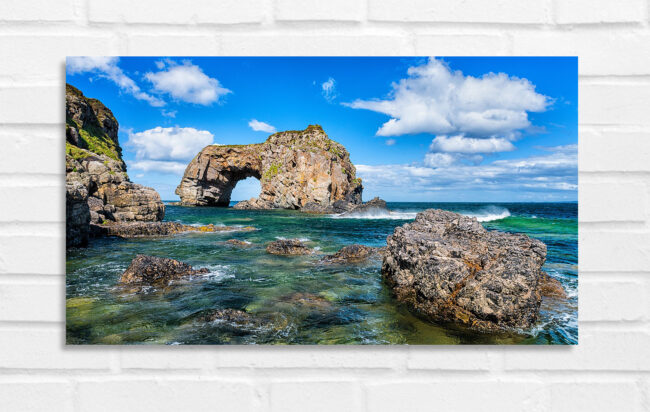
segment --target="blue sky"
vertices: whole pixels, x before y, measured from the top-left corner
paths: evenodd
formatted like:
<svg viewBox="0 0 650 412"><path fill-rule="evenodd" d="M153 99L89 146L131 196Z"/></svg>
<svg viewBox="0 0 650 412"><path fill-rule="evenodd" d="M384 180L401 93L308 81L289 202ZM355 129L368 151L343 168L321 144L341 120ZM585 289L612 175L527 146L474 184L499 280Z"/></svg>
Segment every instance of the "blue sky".
<svg viewBox="0 0 650 412"><path fill-rule="evenodd" d="M151 57L72 57L67 60L67 82L79 88L86 96L99 99L112 110L120 124L119 139L132 181L156 188L165 200L178 199L174 192L186 165L199 150L209 144L241 144L262 142L273 131L302 129L311 124L320 124L330 137L346 146L364 184L364 199L379 196L390 201L577 201L577 58L497 57L323 57L319 58L205 57L177 58ZM233 193L233 201L258 195L258 181L240 182Z"/></svg>

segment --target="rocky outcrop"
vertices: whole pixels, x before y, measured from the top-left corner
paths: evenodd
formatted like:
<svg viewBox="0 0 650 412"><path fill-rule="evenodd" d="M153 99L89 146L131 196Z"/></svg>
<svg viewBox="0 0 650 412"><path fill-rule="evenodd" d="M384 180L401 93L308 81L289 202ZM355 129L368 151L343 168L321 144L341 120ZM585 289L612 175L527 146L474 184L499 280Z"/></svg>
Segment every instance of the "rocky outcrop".
<svg viewBox="0 0 650 412"><path fill-rule="evenodd" d="M546 255L546 246L541 242L520 234L512 234L486 230L476 219L451 212L431 209L418 214L414 222L396 228L393 234L387 238L387 247L382 266L382 275L399 301L406 303L417 315L436 322L451 322L460 323L479 330L491 330L515 328L530 328L537 318L541 301L542 269Z"/></svg>
<svg viewBox="0 0 650 412"><path fill-rule="evenodd" d="M379 255L379 249L372 247L357 244L353 244L344 247L334 254L325 256L321 259L321 263L343 264L359 262L363 261L371 257Z"/></svg>
<svg viewBox="0 0 650 412"><path fill-rule="evenodd" d="M329 139L320 126L309 126L306 130L278 132L272 135L263 143L246 145L214 145L204 148L189 164L176 191L183 205L200 206L228 206L232 191L238 181L250 177L258 178L261 183L260 197L237 203L236 209L306 209L322 212L345 211L349 205L361 204L362 185L360 179L356 177L356 169L350 161L348 152L342 145Z"/></svg>
<svg viewBox="0 0 650 412"><path fill-rule="evenodd" d="M266 251L271 254L278 255L305 255L313 253L313 250L304 245L300 240L296 239L282 239L280 240L274 241L268 244L266 248Z"/></svg>
<svg viewBox="0 0 650 412"><path fill-rule="evenodd" d="M230 239L226 241L226 243L233 246L244 247L249 247L253 244L249 241L247 241L236 239Z"/></svg>
<svg viewBox="0 0 650 412"><path fill-rule="evenodd" d="M70 85L66 85L66 205L67 217L66 226L68 247L85 245L88 240L88 223L100 224L104 222L155 222L163 219L165 209L159 195L154 189L132 183L126 173L126 166L122 159L118 138L118 123L111 111L98 100L85 97L79 90ZM80 198L85 197L87 206L83 207ZM85 196L80 186L85 188ZM89 220L85 217L88 212Z"/></svg>
<svg viewBox="0 0 650 412"><path fill-rule="evenodd" d="M122 275L119 281L123 284L130 285L150 285L165 286L169 285L172 281L193 275L209 273L209 270L205 268L195 270L190 265L173 259L142 255L137 255L132 261L130 265Z"/></svg>
<svg viewBox="0 0 650 412"><path fill-rule="evenodd" d="M357 205L344 212L341 216L352 216L364 214L380 213L384 212L388 212L386 202L378 197L376 197L365 203Z"/></svg>
<svg viewBox="0 0 650 412"><path fill-rule="evenodd" d="M176 222L136 222L116 223L108 222L103 224L90 223L91 233L95 236L105 236L125 238L150 237L167 236L181 233L192 232L226 232L249 231L257 230L251 226L216 226L212 224L201 226L194 226L186 225Z"/></svg>

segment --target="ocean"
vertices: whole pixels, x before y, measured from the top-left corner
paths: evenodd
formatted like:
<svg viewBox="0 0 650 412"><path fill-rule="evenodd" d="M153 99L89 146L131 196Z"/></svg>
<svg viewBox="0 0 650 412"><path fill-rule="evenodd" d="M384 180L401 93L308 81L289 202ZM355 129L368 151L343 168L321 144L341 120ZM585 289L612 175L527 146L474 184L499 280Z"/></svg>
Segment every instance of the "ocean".
<svg viewBox="0 0 650 412"><path fill-rule="evenodd" d="M66 265L66 336L68 344L578 344L578 203L424 203L388 202L390 213L380 213L351 218L334 215L316 215L284 210L262 211L241 211L228 208L201 208L167 205L165 220L197 225L255 226L258 230L251 232L188 233L159 238L123 239L114 238L92 239L89 248L68 249ZM523 233L543 241L549 248L544 270L562 283L569 297L565 300L543 299L539 321L532 329L499 333L476 332L453 324L435 324L417 318L395 301L381 278L379 259L348 265L323 265L317 263L322 254L333 253L345 245L356 243L383 247L394 228L412 220L418 212L429 208L439 208L477 217L487 229ZM211 272L162 288L124 288L117 281L137 253L177 259L199 268L207 267ZM264 249L268 242L283 238L298 238L319 252L315 255L290 257L270 255ZM230 324L226 322L204 322L203 316L213 310L227 308L243 310L265 321L248 324ZM227 244L229 238L251 242L245 247Z"/></svg>

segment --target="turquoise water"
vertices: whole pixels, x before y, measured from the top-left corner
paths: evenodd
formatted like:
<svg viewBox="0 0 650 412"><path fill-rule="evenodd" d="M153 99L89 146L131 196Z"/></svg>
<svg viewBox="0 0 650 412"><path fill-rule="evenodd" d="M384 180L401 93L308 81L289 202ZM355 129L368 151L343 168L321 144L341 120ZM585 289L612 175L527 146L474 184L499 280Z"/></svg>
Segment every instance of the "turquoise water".
<svg viewBox="0 0 650 412"><path fill-rule="evenodd" d="M190 224L223 224L229 226L253 226L259 229L253 232L190 233L155 239L94 239L87 249L69 249L67 259L67 343L72 344L444 344L576 344L578 339L577 318L577 233L577 203L514 203L510 204L448 203L388 203L391 213L352 219L306 214L295 211L241 211L223 208L196 208L168 205L165 219ZM489 229L526 233L545 242L549 248L545 270L562 283L569 297L566 301L543 300L539 322L530 330L507 333L479 333L454 325L429 323L413 316L401 305L396 303L381 279L380 260L348 265L322 265L317 262L322 254L331 253L348 244L356 243L381 247L395 227L412 220L417 212L428 208L439 208L476 216ZM118 278L138 253L172 258L210 269L210 273L162 288L126 288L118 285ZM266 254L265 244L278 238L301 238L308 246L319 250L315 256L284 257ZM223 308L243 309L261 321L238 325L221 322L206 322L201 319L208 311ZM232 246L226 243L229 238L250 241L249 247Z"/></svg>

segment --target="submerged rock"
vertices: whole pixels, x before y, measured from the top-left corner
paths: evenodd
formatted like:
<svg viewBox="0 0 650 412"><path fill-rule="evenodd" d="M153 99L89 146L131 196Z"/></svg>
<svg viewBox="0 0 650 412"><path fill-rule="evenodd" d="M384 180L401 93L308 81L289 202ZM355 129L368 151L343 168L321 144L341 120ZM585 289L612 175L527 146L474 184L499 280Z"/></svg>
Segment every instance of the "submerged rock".
<svg viewBox="0 0 650 412"><path fill-rule="evenodd" d="M541 301L542 269L546 256L546 244L521 234L512 234L486 230L476 219L447 211L430 209L418 214L414 222L398 227L387 239L387 247L382 266L382 275L399 301L406 303L417 315L433 321L459 323L481 330L491 330L511 328L530 328L537 318Z"/></svg>
<svg viewBox="0 0 650 412"><path fill-rule="evenodd" d="M283 239L281 240L277 240L272 242L267 245L266 250L268 253L278 255L303 255L312 254L313 250L304 245L300 240L296 239Z"/></svg>
<svg viewBox="0 0 650 412"><path fill-rule="evenodd" d="M558 280L550 276L546 273L542 273L539 280L540 284L540 292L543 297L556 298L563 299L567 298L566 292Z"/></svg>
<svg viewBox="0 0 650 412"><path fill-rule="evenodd" d="M248 324L252 322L254 318L251 317L251 315L244 311L235 309L218 309L208 313L208 314L203 317L203 320L207 322L217 322L221 321L236 324Z"/></svg>
<svg viewBox="0 0 650 412"><path fill-rule="evenodd" d="M299 306L305 309L312 310L331 310L333 307L332 303L324 297L313 293L305 292L295 292L288 295L283 296L279 299L280 302L289 303L295 306Z"/></svg>
<svg viewBox="0 0 650 412"><path fill-rule="evenodd" d="M234 246L244 247L248 247L251 246L251 242L241 240L237 239L230 239L225 242L227 243Z"/></svg>
<svg viewBox="0 0 650 412"><path fill-rule="evenodd" d="M260 197L237 203L235 209L307 209L323 213L333 211L333 205L356 205L361 203L362 186L361 179L356 177L356 170L345 147L329 138L320 126L312 125L305 130L279 132L272 135L263 143L244 145L213 145L205 147L189 164L176 191L183 205L228 207L232 191L238 181L251 177L259 178L261 185Z"/></svg>
<svg viewBox="0 0 650 412"><path fill-rule="evenodd" d="M325 256L321 260L322 263L350 263L363 261L373 256L377 256L380 249L357 244L353 244L344 247L334 254Z"/></svg>
<svg viewBox="0 0 650 412"><path fill-rule="evenodd" d="M173 259L157 257L145 255L137 255L132 261L130 265L122 275L120 279L120 283L132 285L134 284L155 285L167 285L174 280L180 279L192 275L209 273L209 270L205 268L195 270L188 264Z"/></svg>
<svg viewBox="0 0 650 412"><path fill-rule="evenodd" d="M91 224L91 230L94 236L108 236L125 238L146 237L166 236L180 233L191 232L219 232L242 231L251 231L257 229L250 226L241 227L225 226L216 226L212 224L201 226L194 226L186 225L176 222L131 222L129 223L107 223L99 225L95 224Z"/></svg>
<svg viewBox="0 0 650 412"><path fill-rule="evenodd" d="M388 212L386 202L378 197L376 197L365 203L357 205L343 213L342 216L351 216L363 214L379 213L384 212Z"/></svg>

